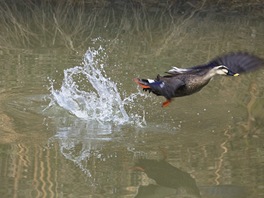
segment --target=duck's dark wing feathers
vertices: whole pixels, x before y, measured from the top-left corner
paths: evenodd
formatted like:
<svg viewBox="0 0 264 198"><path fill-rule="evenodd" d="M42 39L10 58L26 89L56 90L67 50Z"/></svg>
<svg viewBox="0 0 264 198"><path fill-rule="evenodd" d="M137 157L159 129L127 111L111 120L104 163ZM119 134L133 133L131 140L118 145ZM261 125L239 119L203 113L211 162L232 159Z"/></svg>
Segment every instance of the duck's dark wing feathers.
<svg viewBox="0 0 264 198"><path fill-rule="evenodd" d="M215 67L220 65L224 65L229 68L232 72L238 73L249 72L247 71L252 71L261 67L262 66L264 66L264 60L254 55L250 54L246 52L234 52L221 56L220 56L210 61L208 64L191 67L190 69L194 70L201 69L210 68Z"/></svg>

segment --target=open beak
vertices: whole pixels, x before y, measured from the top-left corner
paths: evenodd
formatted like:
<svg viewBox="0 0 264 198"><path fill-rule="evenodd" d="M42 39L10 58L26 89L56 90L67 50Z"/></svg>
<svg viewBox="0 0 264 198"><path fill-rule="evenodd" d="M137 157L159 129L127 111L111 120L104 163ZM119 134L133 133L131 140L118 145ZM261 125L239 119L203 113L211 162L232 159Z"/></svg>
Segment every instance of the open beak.
<svg viewBox="0 0 264 198"><path fill-rule="evenodd" d="M232 76L239 76L239 73L231 72L233 71L229 70L228 71L227 75Z"/></svg>

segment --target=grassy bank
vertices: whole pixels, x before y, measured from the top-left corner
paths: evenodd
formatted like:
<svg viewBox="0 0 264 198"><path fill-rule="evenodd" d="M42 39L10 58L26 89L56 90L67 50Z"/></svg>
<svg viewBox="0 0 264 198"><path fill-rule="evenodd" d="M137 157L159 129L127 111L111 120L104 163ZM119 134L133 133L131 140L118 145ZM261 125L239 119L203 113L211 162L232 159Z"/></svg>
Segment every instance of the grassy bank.
<svg viewBox="0 0 264 198"><path fill-rule="evenodd" d="M45 0L41 1L29 0L22 1L8 0L4 0L0 2L0 48L13 48L56 47L64 47L75 51L87 45L88 41L95 36L106 34L111 35L116 38L123 34L139 34L147 38L151 39L153 32L163 31L162 32L170 31L166 34L170 35L179 25L184 23L195 15L206 16L208 12L216 15L223 12L234 13L240 13L249 12L253 13L257 16L262 16L263 6L261 1L255 0L227 1L215 0L211 1L197 0L190 1L170 0L132 0L128 1L116 0Z"/></svg>

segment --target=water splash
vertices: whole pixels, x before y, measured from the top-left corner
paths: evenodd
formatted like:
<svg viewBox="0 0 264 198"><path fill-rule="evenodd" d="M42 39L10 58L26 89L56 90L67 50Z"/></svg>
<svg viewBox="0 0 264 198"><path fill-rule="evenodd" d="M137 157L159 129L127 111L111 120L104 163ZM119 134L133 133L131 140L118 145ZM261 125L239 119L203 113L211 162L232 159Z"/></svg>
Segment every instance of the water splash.
<svg viewBox="0 0 264 198"><path fill-rule="evenodd" d="M55 90L52 82L51 86L52 102L57 104L79 118L87 120L95 120L99 122L111 122L120 125L120 124L135 123L139 125L145 125L144 115L132 114L128 114L125 109L125 105L132 105L136 95L141 95L142 92L134 93L122 99L117 88L117 84L110 79L106 74L104 68L106 65L107 55L105 51L101 46L99 49L89 49L84 56L83 65L81 66L77 66L64 70L64 77L61 88L59 90Z"/></svg>

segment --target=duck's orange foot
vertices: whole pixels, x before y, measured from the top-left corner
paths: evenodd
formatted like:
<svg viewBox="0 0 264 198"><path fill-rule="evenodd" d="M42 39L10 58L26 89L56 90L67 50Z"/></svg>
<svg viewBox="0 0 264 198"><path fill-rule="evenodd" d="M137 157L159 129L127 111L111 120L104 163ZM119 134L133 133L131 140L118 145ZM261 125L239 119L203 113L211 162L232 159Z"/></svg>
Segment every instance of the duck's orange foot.
<svg viewBox="0 0 264 198"><path fill-rule="evenodd" d="M162 103L162 107L167 107L171 102L171 100L166 100L166 101Z"/></svg>

